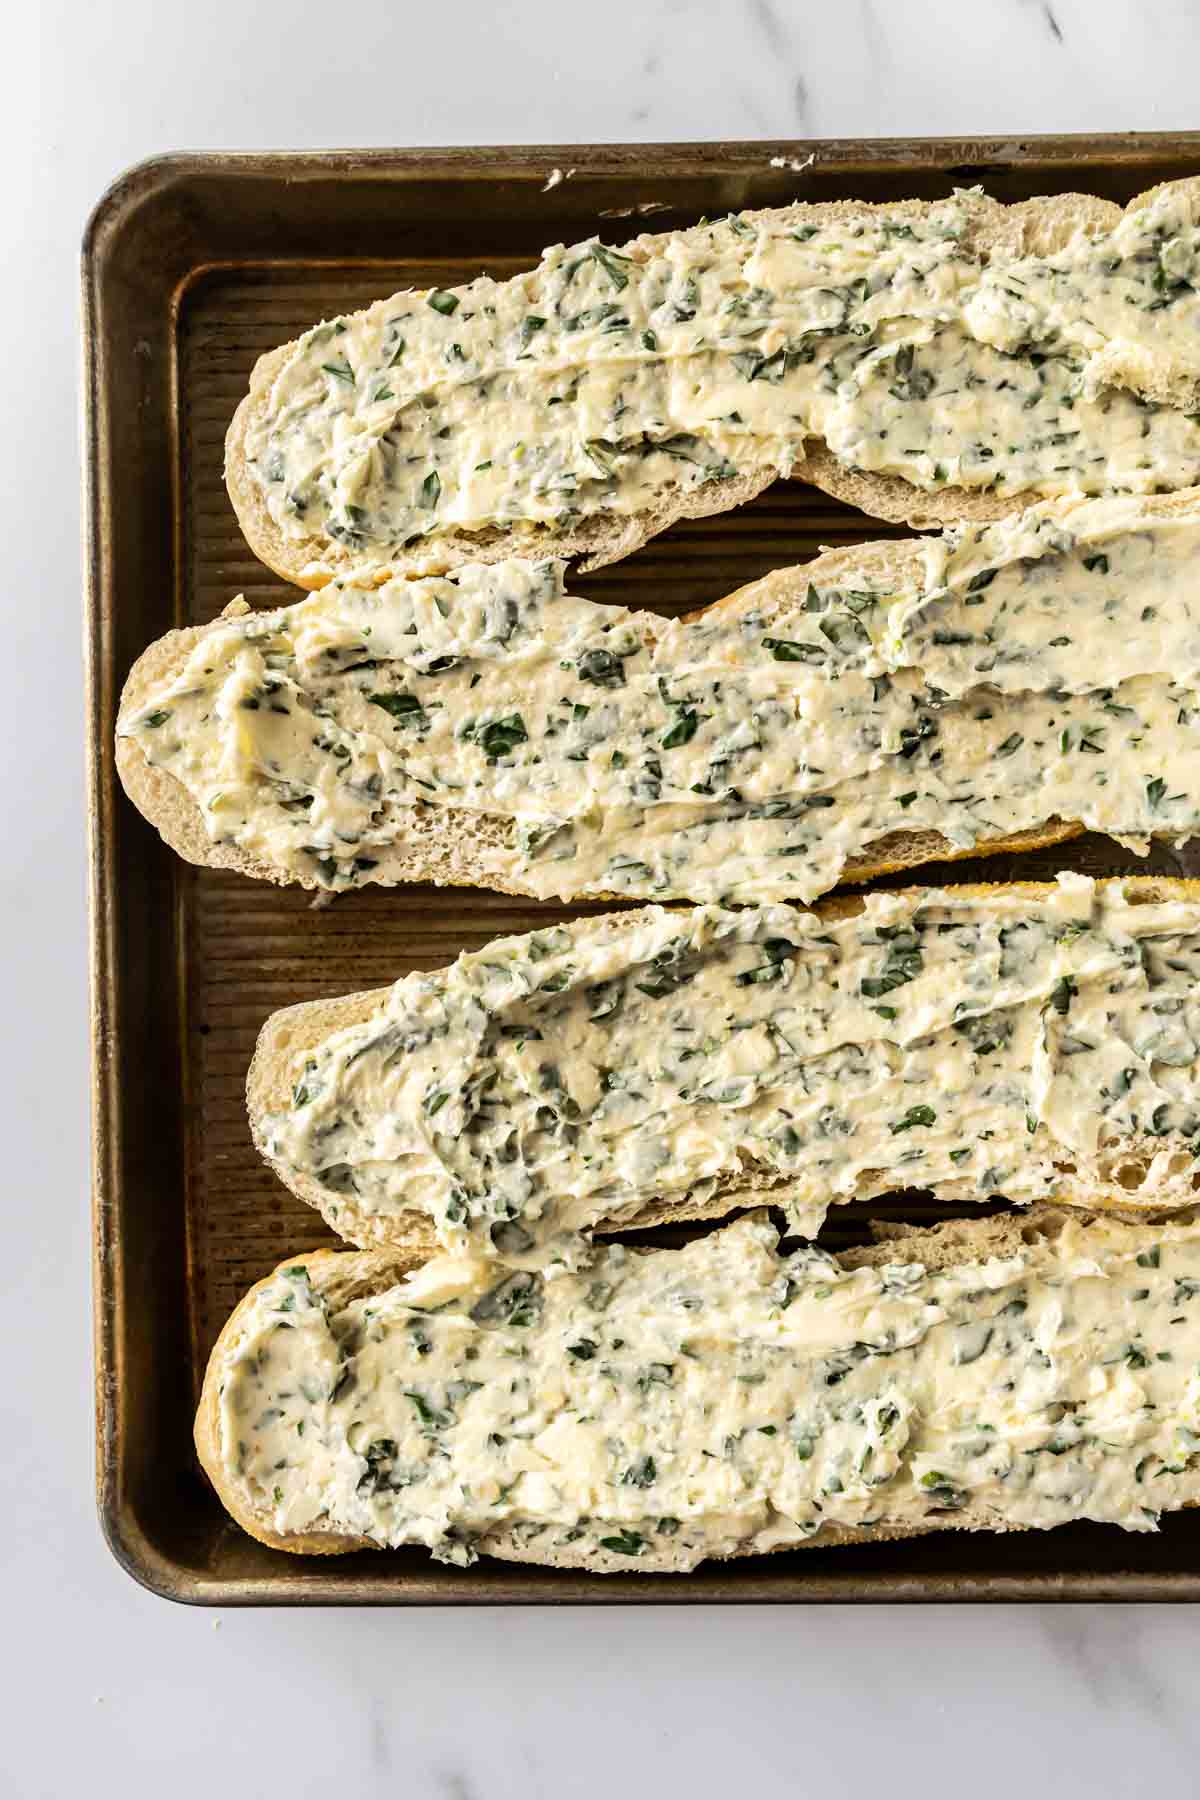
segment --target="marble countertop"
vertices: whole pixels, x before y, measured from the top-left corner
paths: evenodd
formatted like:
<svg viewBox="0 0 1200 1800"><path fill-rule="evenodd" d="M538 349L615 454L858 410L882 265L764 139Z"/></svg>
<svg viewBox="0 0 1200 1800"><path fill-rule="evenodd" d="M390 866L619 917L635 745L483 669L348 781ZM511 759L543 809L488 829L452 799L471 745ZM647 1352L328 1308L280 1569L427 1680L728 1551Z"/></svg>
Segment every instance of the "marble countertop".
<svg viewBox="0 0 1200 1800"><path fill-rule="evenodd" d="M421 1800L756 1792L921 1795L952 1781L983 1799L1012 1789L1069 1797L1191 1790L1200 1737L1190 1680L1197 1619L1188 1609L1036 1608L214 1614L175 1608L135 1588L102 1546L92 1501L82 768L76 498L76 258L84 217L113 174L146 154L175 148L1078 131L1194 127L1200 10L1181 0L949 0L660 0L595 8L546 1L371 8L362 14L301 0L279 9L221 0L185 10L153 0L44 0L9 15L6 230L20 281L3 286L5 419L0 458L7 527L4 839L10 850L0 882L0 943L9 947L0 1087L8 1170L8 1230L0 1277L3 1443L0 1512L7 1651L0 1691L0 1789L26 1800L87 1788L132 1796L402 1791ZM999 1717L1014 1749L997 1754Z"/></svg>

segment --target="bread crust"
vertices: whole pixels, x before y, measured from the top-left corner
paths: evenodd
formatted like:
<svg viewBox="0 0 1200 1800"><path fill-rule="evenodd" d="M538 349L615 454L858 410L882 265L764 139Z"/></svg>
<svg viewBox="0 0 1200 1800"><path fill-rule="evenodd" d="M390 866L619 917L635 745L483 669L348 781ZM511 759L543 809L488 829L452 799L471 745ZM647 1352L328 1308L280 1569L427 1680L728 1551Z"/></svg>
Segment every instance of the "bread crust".
<svg viewBox="0 0 1200 1800"><path fill-rule="evenodd" d="M399 847L380 854L373 886L431 882L441 886L483 887L525 898L542 898L531 885L480 867L485 846L510 839L514 824L503 816L414 807L397 808ZM186 787L167 770L150 764L136 740L117 736L116 767L127 796L175 852L194 865L234 870L251 878L324 891L314 877L283 872L234 845L212 841L200 809ZM899 586L920 576L924 544L915 540L876 542L827 550L810 563L778 570L685 617L688 623L753 602L771 616L793 603L812 581L832 585L851 576ZM1032 850L1082 834L1082 824L1054 818L1025 830L958 849L936 831L892 832L846 863L840 882L856 885L927 862ZM225 619L249 610L239 599L210 625L173 630L151 644L132 667L120 697L119 717L143 710L153 692L179 674L195 647ZM1200 506L1200 489L1146 502L1150 516L1166 516ZM621 895L600 893L576 897L582 901L623 899Z"/></svg>
<svg viewBox="0 0 1200 1800"><path fill-rule="evenodd" d="M286 1110L291 1098L295 1061L334 1033L382 1013L393 989L386 987L283 1008L268 1017L259 1034L246 1082L247 1111L255 1147L286 1187L318 1212L342 1239L362 1247L386 1246L404 1253L431 1253L438 1245L432 1220L416 1210L382 1218L359 1209L353 1195L333 1194L312 1177L288 1168L269 1154L264 1127L265 1116ZM722 1218L741 1206L785 1203L792 1183L771 1170L746 1166L722 1180L706 1200L687 1195L649 1201L637 1211L597 1220L596 1230L641 1230L664 1224ZM1178 1203L1138 1201L1119 1177L1122 1168L1148 1153L1141 1140L1112 1151L1113 1179L1102 1188L1073 1171L1063 1171L1054 1201L1071 1207L1143 1219L1176 1211ZM1147 877L1112 877L1095 883L1101 889L1120 883L1132 904L1200 899L1200 880ZM948 891L961 898L982 898L1003 894L1047 895L1055 890L1052 882L961 884ZM614 924L633 931L650 917L653 909L641 908L627 912L600 915L573 923L574 932L585 938L606 933ZM867 896L854 892L831 895L810 909L826 921L854 917L866 909ZM943 1187L947 1201L971 1198L970 1182ZM929 890L897 890L894 897L920 900Z"/></svg>
<svg viewBox="0 0 1200 1800"><path fill-rule="evenodd" d="M359 1295L383 1290L401 1280L422 1262L421 1254L401 1251L341 1252L324 1248L290 1257L248 1291L225 1324L210 1354L194 1425L194 1440L199 1461L227 1511L248 1534L273 1548L300 1554L321 1556L345 1553L360 1548L379 1548L371 1540L334 1532L278 1535L224 1480L220 1448L220 1401L223 1366L237 1353L246 1323L258 1295L282 1269L303 1261L315 1289L334 1304L345 1304Z"/></svg>
<svg viewBox="0 0 1200 1800"><path fill-rule="evenodd" d="M618 561L679 520L728 511L747 502L775 481L772 471L758 471L664 496L655 507L625 519L594 518L568 530L524 524L510 531L460 532L391 556L373 572L377 579L449 570L467 561L493 561L511 555L579 557L583 569L597 568ZM249 473L245 449L248 432L264 417L274 379L295 348L295 340L261 357L252 372L249 389L235 412L226 437L226 484L240 527L255 555L284 579L312 589L355 568L354 553L323 537L284 538ZM930 493L901 478L846 468L815 438L790 473L874 517L924 530L957 521L987 522L1020 511L1029 498L947 488ZM1082 193L1046 196L1006 205L979 192L959 195L967 216L963 244L981 254L1046 255L1064 246L1080 228L1095 236L1114 228L1123 212L1115 203ZM804 203L746 214L749 219L783 218L789 224L822 224L874 215L921 217L943 202L832 202ZM1145 398L1193 411L1200 402L1200 382L1148 363L1121 371ZM1137 211L1167 189L1200 198L1200 176L1158 186L1134 198L1125 212ZM620 248L623 255L644 260L661 240L646 232Z"/></svg>
<svg viewBox="0 0 1200 1800"><path fill-rule="evenodd" d="M257 1296L283 1269L303 1259L313 1287L335 1306L389 1287L421 1263L421 1256L412 1252L322 1250L289 1259L247 1292L220 1333L207 1366L193 1433L198 1457L223 1506L249 1535L270 1548L293 1554L322 1556L385 1548L370 1538L333 1532L277 1533L264 1515L247 1506L225 1477L220 1448L220 1392L225 1369L236 1353ZM933 1269L1017 1254L1039 1242L1052 1242L1069 1218L1081 1218L1052 1206L1039 1206L1021 1214L1008 1214L976 1220L955 1219L931 1227L875 1226L876 1244L842 1253L835 1259L847 1269L895 1261L898 1252ZM688 1565L667 1547L632 1559L593 1546L567 1545L538 1555L512 1531L499 1531L477 1540L476 1548L497 1559L603 1574L687 1573ZM812 1538L774 1546L775 1550L819 1549L906 1539L944 1530L1008 1532L1031 1528L999 1522L982 1511L965 1509L913 1526L831 1526ZM721 1548L708 1560L725 1560L756 1553L750 1543ZM636 1248L632 1254L652 1254Z"/></svg>

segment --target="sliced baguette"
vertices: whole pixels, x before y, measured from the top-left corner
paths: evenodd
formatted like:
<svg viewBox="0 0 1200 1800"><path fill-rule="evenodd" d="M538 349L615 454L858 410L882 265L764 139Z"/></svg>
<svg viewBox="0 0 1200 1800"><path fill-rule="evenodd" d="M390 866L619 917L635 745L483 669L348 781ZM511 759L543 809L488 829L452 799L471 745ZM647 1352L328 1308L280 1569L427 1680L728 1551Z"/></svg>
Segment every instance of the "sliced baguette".
<svg viewBox="0 0 1200 1800"><path fill-rule="evenodd" d="M775 480L773 471L756 469L700 486L669 491L650 509L627 518L594 517L565 530L527 524L429 539L380 562L377 576L450 569L466 561L491 561L514 555L554 555L583 559L582 566L593 569L621 559L680 519L718 514L745 504ZM314 588L355 568L361 556L325 536L285 537L266 507L246 460L247 435L267 413L273 381L297 346L291 342L259 358L227 433L225 466L227 488L246 540L259 559L286 580ZM958 520L987 521L1021 510L1022 496L948 488L928 492L902 478L846 467L821 443L812 439L791 474L876 517L925 530ZM974 191L960 196L968 218L963 244L981 255L1050 255L1082 230L1094 237L1114 228L1122 213L1115 203L1081 193L1047 196L1007 205ZM1200 382L1192 375L1141 358L1121 363L1120 380L1146 398L1190 412L1200 405ZM875 204L836 201L807 203L745 216L783 219L789 226L826 223L866 216L920 217L937 203L914 201ZM1126 210L1135 212L1168 188L1200 201L1200 178L1161 185L1134 198ZM620 254L642 260L652 254L660 239L644 233L621 248ZM375 304L388 309L393 298Z"/></svg>
<svg viewBox="0 0 1200 1800"><path fill-rule="evenodd" d="M432 1220L418 1210L382 1217L363 1210L351 1193L333 1193L310 1175L291 1169L271 1156L265 1120L289 1107L297 1070L307 1056L329 1036L382 1014L393 990L389 987L287 1007L271 1015L262 1027L247 1075L246 1092L248 1116L256 1147L288 1189L317 1210L338 1235L350 1243L402 1252L432 1252L437 1242ZM1057 1190L1047 1200L1092 1211L1144 1217L1171 1212L1182 1202L1142 1191L1141 1184L1162 1141L1148 1134L1102 1145L1090 1174L1063 1162ZM722 1175L706 1198L688 1194L651 1200L636 1212L597 1220L595 1229L645 1229L664 1224L724 1217L739 1206L783 1203L798 1194L798 1183L743 1159L740 1169ZM1136 876L1096 882L1097 889L1120 885L1132 905L1181 900L1200 904L1200 881ZM648 916L647 908L602 915L574 924L577 939L606 933L615 923L633 932ZM948 891L964 899L1003 894L1046 895L1054 884L1026 882L1010 884L964 884ZM858 894L837 894L810 909L829 921L855 917L866 909L867 898ZM940 1185L939 1197L956 1202L974 1197L970 1180ZM1190 1170L1193 1153L1184 1140L1179 1148ZM922 899L922 890L904 890L912 899ZM807 1203L815 1197L805 1189L801 1196ZM1190 1181L1200 1190L1199 1172Z"/></svg>
<svg viewBox="0 0 1200 1800"><path fill-rule="evenodd" d="M396 849L379 857L372 884L431 882L441 885L482 886L536 899L536 891L517 877L496 874L484 863L489 846L512 844L517 826L509 816L416 806L397 808L398 827ZM227 869L286 886L292 877L233 844L215 842L208 833L202 813L186 787L164 768L150 765L136 740L118 735L115 760L125 792L176 853L195 865ZM916 538L828 549L809 564L777 570L692 615L692 619L753 604L769 620L794 606L811 584L895 586L897 592L920 580L923 570L924 542ZM840 880L856 884L931 861L1031 850L1080 835L1082 825L1053 817L1019 832L957 848L937 831L895 831L846 864ZM122 691L119 716L134 716L145 709L154 693L178 677L196 645L221 622L173 631L151 645L134 664ZM1200 506L1200 489L1145 501L1148 517L1180 516ZM295 884L319 889L319 881L299 875ZM636 617L653 631L655 618L643 612Z"/></svg>
<svg viewBox="0 0 1200 1800"><path fill-rule="evenodd" d="M894 1224L872 1227L875 1243L841 1253L835 1260L846 1270L897 1262L920 1263L931 1272L990 1259L1013 1257L1056 1240L1067 1224L1087 1230L1094 1221L1047 1206L981 1219L954 1219L927 1229ZM223 1506L248 1535L271 1548L293 1554L321 1556L384 1548L374 1539L327 1530L279 1533L268 1511L249 1504L225 1471L221 1448L220 1397L225 1375L237 1358L258 1297L295 1258L291 1258L249 1290L222 1329L208 1362L194 1428L198 1458ZM585 1540L546 1549L523 1540L519 1530L500 1528L475 1541L475 1548L496 1559L602 1574L686 1573L695 1565L696 1557L661 1538L635 1560ZM389 1250L334 1251L322 1249L302 1257L314 1290L334 1309L388 1290L422 1264L420 1253ZM773 1550L822 1549L905 1539L944 1530L1007 1532L1030 1528L1000 1521L987 1510L969 1508L933 1514L926 1522L859 1526L829 1525L814 1537L774 1543ZM1153 1246L1158 1235L1153 1225L1129 1223L1118 1227L1133 1249ZM731 1543L710 1552L722 1560L756 1552L753 1543ZM1102 1226L1110 1234L1115 1223L1109 1218ZM653 1255L655 1251L636 1249L633 1255Z"/></svg>

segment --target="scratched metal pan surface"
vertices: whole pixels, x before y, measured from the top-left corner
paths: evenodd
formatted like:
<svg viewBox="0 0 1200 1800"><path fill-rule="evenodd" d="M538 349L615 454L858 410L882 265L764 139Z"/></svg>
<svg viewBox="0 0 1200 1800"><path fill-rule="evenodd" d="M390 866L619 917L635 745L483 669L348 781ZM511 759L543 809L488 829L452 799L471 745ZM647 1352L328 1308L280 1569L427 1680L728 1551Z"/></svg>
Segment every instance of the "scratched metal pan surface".
<svg viewBox="0 0 1200 1800"><path fill-rule="evenodd" d="M228 1520L198 1469L191 1444L192 1409L210 1344L240 1294L280 1259L332 1239L317 1217L281 1187L253 1152L242 1102L244 1076L257 1030L274 1008L385 982L564 911L480 892L428 888L354 893L317 912L303 893L182 866L122 798L111 747L120 686L137 653L169 627L208 621L240 590L257 607L295 597L247 551L222 486L222 437L257 356L316 321L408 285L454 285L484 270L503 276L533 264L544 245L600 232L612 238L793 198L934 198L977 181L1002 200L1081 189L1123 201L1155 182L1200 171L1200 135L471 149L165 157L134 168L101 199L82 247L92 990L97 1478L100 1518L115 1556L143 1584L172 1599L211 1604L412 1604L1079 1599L1192 1599L1200 1596L1200 1513L1168 1520L1157 1537L1084 1526L1004 1537L946 1532L921 1541L791 1553L705 1567L686 1577L593 1576L482 1560L468 1571L439 1566L419 1550L319 1559L289 1558L253 1542ZM677 615L826 545L883 536L887 529L800 484L780 483L739 513L678 525L627 562L576 582L585 594ZM1047 877L1064 865L1108 874L1143 866L1103 839L1084 839L1045 852L925 871L925 879ZM863 1237L863 1209L843 1207L826 1237L833 1248ZM935 1210L913 1197L877 1211L920 1220Z"/></svg>

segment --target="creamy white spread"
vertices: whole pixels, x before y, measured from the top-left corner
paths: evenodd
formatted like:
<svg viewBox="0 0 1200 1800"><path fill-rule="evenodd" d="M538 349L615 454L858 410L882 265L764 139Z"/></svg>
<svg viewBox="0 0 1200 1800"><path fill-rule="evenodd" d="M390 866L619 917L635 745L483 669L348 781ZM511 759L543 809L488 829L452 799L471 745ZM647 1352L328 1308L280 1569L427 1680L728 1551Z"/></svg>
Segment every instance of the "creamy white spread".
<svg viewBox="0 0 1200 1800"><path fill-rule="evenodd" d="M445 1245L522 1264L577 1254L570 1232L636 1215L655 1199L695 1205L720 1193L744 1202L754 1174L787 1184L778 1195L796 1229L815 1232L829 1203L915 1187L970 1199L1002 1195L1022 1203L1052 1196L1072 1174L1088 1188L1127 1188L1129 1205L1173 1206L1193 1200L1200 1145L1200 903L1140 902L1121 885L1065 875L1047 892L869 894L862 913L836 921L787 907L650 909L499 940L436 973L413 972L396 983L374 1014L296 1055L291 1106L256 1121L260 1145L286 1172L318 1181L336 1229L355 1241L385 1240L397 1215L424 1210Z"/></svg>
<svg viewBox="0 0 1200 1800"><path fill-rule="evenodd" d="M775 1230L754 1216L682 1249L639 1255L620 1247L595 1248L583 1269L551 1279L521 1273L497 1283L495 1268L467 1258L437 1259L408 1281L344 1305L327 1304L301 1264L279 1270L255 1296L220 1371L218 1450L226 1486L279 1533L343 1532L387 1546L425 1544L440 1558L463 1564L502 1533L526 1558L606 1555L610 1567L665 1554L684 1569L711 1555L817 1540L828 1527L971 1525L1049 1527L1082 1519L1153 1531L1160 1514L1200 1499L1200 1227L1190 1223L1154 1228L1072 1223L1015 1254L935 1272L897 1246L895 1262L849 1270L812 1247L780 1258Z"/></svg>
<svg viewBox="0 0 1200 1800"><path fill-rule="evenodd" d="M1081 229L1050 258L972 249L969 196L954 197L921 214L879 211L813 224L794 211L734 216L642 242L629 256L592 241L548 250L537 269L503 283L484 276L463 288L405 293L312 329L286 357L245 437L246 468L284 538L324 540L343 557L370 562L462 532L560 530L652 509L671 496L743 473L789 474L810 441L822 441L845 467L899 476L916 485L1039 495L1177 489L1200 481L1200 424L1186 413L1142 398L1164 376L1200 374L1196 223L1188 190L1179 186L1098 236Z"/></svg>
<svg viewBox="0 0 1200 1800"><path fill-rule="evenodd" d="M213 842L233 845L288 877L333 888L413 877L442 837L470 876L548 898L811 899L836 884L846 865L894 830L937 832L960 849L1060 817L1106 831L1140 853L1155 833L1183 839L1200 829L1200 516L1156 521L1135 498L1037 506L1015 519L930 540L910 587L897 593L851 571L835 586L773 575L688 624L564 595L560 564L515 560L374 590L336 583L289 609L225 619L199 642L181 670L122 715L118 729L189 790Z"/></svg>

